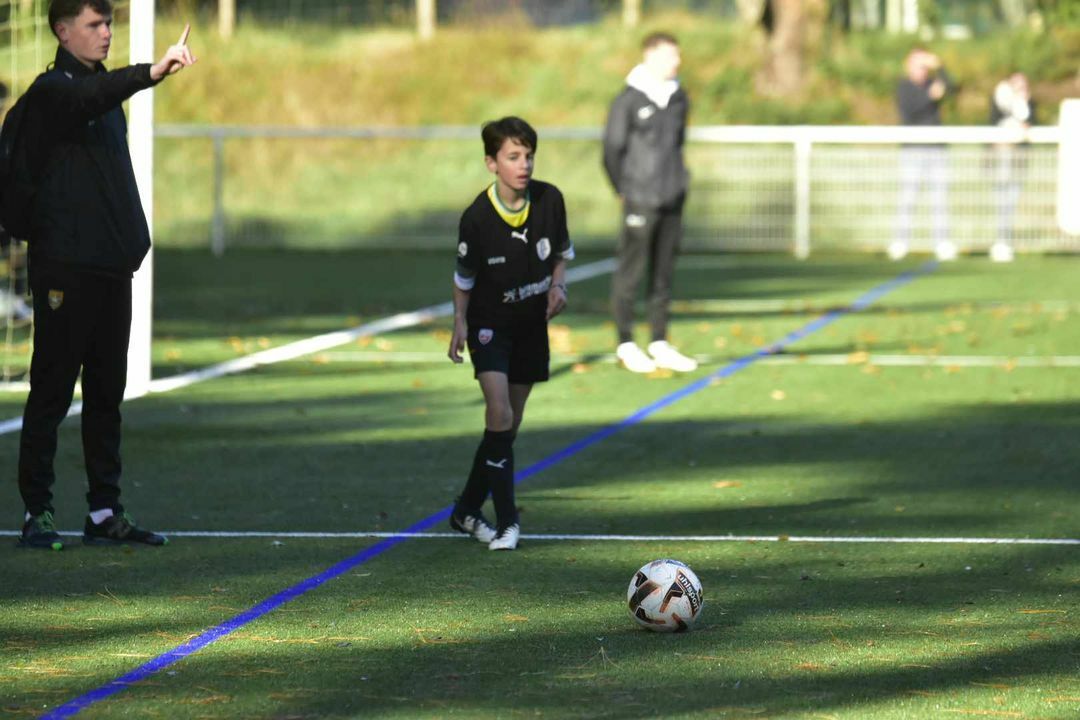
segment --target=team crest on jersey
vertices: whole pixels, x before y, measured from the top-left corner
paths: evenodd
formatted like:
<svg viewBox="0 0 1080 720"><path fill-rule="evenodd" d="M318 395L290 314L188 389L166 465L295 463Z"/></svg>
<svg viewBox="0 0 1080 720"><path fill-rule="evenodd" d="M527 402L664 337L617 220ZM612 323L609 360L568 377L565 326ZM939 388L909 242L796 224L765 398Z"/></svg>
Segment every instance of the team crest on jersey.
<svg viewBox="0 0 1080 720"><path fill-rule="evenodd" d="M487 345L493 339L494 333L492 329L483 328L478 331L478 340L481 345Z"/></svg>
<svg viewBox="0 0 1080 720"><path fill-rule="evenodd" d="M655 114L656 108L650 105L647 105L640 108L637 112L639 119L643 120L648 120L651 116Z"/></svg>
<svg viewBox="0 0 1080 720"><path fill-rule="evenodd" d="M541 261L545 260L550 256L551 250L551 244L549 238L543 237L538 242L536 246L536 250L539 258Z"/></svg>
<svg viewBox="0 0 1080 720"><path fill-rule="evenodd" d="M48 304L51 310L57 310L62 306L64 298L64 291L60 290L49 290L48 295Z"/></svg>
<svg viewBox="0 0 1080 720"><path fill-rule="evenodd" d="M464 258L468 252L468 247L466 242L460 242L458 246L458 256Z"/></svg>

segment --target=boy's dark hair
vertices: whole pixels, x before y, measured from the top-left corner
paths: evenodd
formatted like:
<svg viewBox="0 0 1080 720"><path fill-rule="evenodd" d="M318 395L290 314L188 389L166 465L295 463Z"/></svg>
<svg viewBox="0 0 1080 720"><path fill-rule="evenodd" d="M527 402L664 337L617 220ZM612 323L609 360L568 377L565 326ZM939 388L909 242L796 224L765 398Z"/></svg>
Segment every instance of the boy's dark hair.
<svg viewBox="0 0 1080 720"><path fill-rule="evenodd" d="M113 8L111 0L51 0L48 13L49 28L56 35L55 27L58 22L76 17L88 6L100 14L106 16L112 16Z"/></svg>
<svg viewBox="0 0 1080 720"><path fill-rule="evenodd" d="M538 138L535 129L521 117L509 116L483 124L481 133L484 146L485 155L494 158L506 139L512 139L530 149L535 153L537 149Z"/></svg>
<svg viewBox="0 0 1080 720"><path fill-rule="evenodd" d="M644 38L642 42L642 50L645 51L662 44L668 44L678 46L679 44L675 36L667 32L658 31L651 33Z"/></svg>

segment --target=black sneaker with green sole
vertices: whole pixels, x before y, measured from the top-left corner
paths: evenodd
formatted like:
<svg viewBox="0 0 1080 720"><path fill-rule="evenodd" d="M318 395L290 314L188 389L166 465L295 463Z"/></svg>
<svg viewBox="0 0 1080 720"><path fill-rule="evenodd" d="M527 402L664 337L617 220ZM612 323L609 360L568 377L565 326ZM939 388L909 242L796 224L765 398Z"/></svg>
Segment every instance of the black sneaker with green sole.
<svg viewBox="0 0 1080 720"><path fill-rule="evenodd" d="M126 512L121 512L105 519L102 523L95 524L88 516L84 527L83 544L88 545L128 545L143 544L153 546L163 546L168 544L168 539L164 536L138 527L134 519Z"/></svg>
<svg viewBox="0 0 1080 720"><path fill-rule="evenodd" d="M58 551L63 549L63 543L60 536L56 531L52 512L46 511L32 517L25 521L18 543L20 547L25 548L54 550Z"/></svg>

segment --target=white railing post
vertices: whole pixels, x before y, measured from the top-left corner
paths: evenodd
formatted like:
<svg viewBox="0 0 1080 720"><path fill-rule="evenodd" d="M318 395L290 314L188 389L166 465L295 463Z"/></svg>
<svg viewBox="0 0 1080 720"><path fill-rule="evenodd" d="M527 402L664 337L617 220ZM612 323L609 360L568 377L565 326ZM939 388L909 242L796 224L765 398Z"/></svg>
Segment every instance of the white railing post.
<svg viewBox="0 0 1080 720"><path fill-rule="evenodd" d="M211 248L214 255L218 257L224 255L226 244L226 222L224 206L224 184L225 180L224 161L224 134L219 131L214 133L212 142L213 150L213 178L212 182L213 194L213 206L211 222Z"/></svg>
<svg viewBox="0 0 1080 720"><path fill-rule="evenodd" d="M809 136L800 132L794 141L794 256L799 259L806 259L810 253L810 221L811 176L810 169L812 142Z"/></svg>

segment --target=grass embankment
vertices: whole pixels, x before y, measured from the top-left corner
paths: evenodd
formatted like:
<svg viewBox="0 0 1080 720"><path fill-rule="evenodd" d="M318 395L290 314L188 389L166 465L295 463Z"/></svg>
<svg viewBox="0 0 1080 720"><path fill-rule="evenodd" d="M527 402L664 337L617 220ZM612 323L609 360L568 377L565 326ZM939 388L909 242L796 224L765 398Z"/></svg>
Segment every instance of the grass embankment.
<svg viewBox="0 0 1080 720"><path fill-rule="evenodd" d="M915 40L908 36L827 33L816 43L806 90L798 97L765 100L754 91L754 78L765 48L762 31L685 12L651 13L640 31L626 32L615 17L586 26L537 29L513 23L441 28L433 40L422 44L409 29L377 28L364 31L310 24L269 26L243 20L230 41L220 39L211 16L159 15L157 34L159 48L176 37L187 19L193 20L192 46L201 60L195 68L157 88L156 122L322 127L368 125L413 126L444 124L476 126L502 114L520 114L539 126L600 127L612 98L638 57L641 34L663 26L679 35L684 51L683 80L693 98L692 124L894 123L892 95L902 56ZM478 141L234 140L226 142L224 197L229 244L322 246L450 246L460 211L488 181ZM1074 72L1080 64L1080 27L931 43L962 85L946 112L948 123L977 124L985 122L987 99L996 80L1015 68L1031 75L1045 122L1054 120L1059 99L1076 93ZM161 138L157 146L155 237L160 245L206 246L213 209L212 151L210 141ZM610 247L618 209L601 169L598 143L559 142L541 139L537 176L557 183L567 195L572 234L588 246ZM769 194L743 178L745 168L721 153L706 151L688 158L696 181L687 218L717 233L717 195L728 197L742 188L760 197ZM118 33L115 57L126 56L126 30ZM761 209L753 201L737 211L749 217Z"/></svg>
<svg viewBox="0 0 1080 720"><path fill-rule="evenodd" d="M627 33L613 18L596 25L546 29L494 25L475 29L444 27L429 44L403 29L354 30L302 25L285 28L242 23L232 41L220 40L208 19L196 20L192 41L201 59L196 69L159 87L158 122L308 126L478 124L505 114L520 114L539 126L599 126L628 69L637 61L640 32ZM457 215L489 179L480 161L479 142L451 141L235 140L227 142L225 203L229 243L264 245L435 245L452 243ZM761 32L684 13L654 15L642 32L661 25L678 33L684 47L683 79L693 98L693 124L792 123L894 123L892 92L901 59L913 39L879 34L823 37L804 96L767 101L754 93L754 74L764 52ZM1036 93L1052 109L1068 91L1080 52L1080 32L1061 30L1041 35L1022 34L934 44L963 86L947 113L950 122L982 123L993 82L1012 68L1023 69L1036 79ZM213 207L210 141L162 139L158 146L157 237L161 244L199 245L207 241ZM537 175L557 183L568 197L572 234L597 248L610 244L618 209L601 170L597 143L546 142L541 138ZM707 193L738 185L738 165L709 153L689 161L698 183L688 217L706 220L713 207ZM180 17L159 20L159 38L170 38L182 27Z"/></svg>

